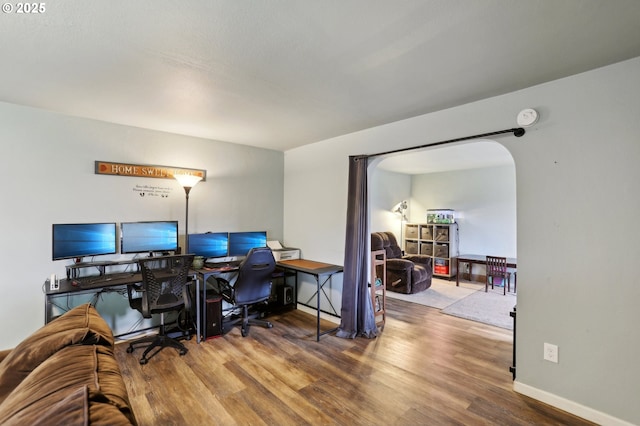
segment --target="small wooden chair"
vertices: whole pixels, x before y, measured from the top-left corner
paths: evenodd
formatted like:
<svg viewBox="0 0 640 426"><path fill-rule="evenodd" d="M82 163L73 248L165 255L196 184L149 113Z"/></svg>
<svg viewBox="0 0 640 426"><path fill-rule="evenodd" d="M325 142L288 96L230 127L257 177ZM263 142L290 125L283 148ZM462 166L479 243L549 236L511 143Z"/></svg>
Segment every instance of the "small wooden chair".
<svg viewBox="0 0 640 426"><path fill-rule="evenodd" d="M499 277L502 281L505 296L507 291L510 291L510 277L511 273L507 267L507 261L506 257L486 256L486 275L485 292L488 292L489 281L491 281L491 288L494 289L494 279ZM514 292L515 290L515 282L514 284Z"/></svg>

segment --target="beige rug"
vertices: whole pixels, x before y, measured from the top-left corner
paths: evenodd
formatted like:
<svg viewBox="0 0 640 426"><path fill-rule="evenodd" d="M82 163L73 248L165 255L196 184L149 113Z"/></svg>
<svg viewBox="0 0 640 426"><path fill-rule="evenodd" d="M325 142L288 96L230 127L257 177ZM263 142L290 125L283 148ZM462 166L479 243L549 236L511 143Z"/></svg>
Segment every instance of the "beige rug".
<svg viewBox="0 0 640 426"><path fill-rule="evenodd" d="M442 309L460 300L481 289L484 289L484 285L479 283L461 282L459 287L456 286L455 281L450 281L434 278L431 285L427 290L414 294L404 294L391 291L386 291L387 297L403 300L436 308Z"/></svg>
<svg viewBox="0 0 640 426"><path fill-rule="evenodd" d="M496 287L485 293L483 283L461 282L458 288L455 282L433 278L431 288L416 294L404 294L387 291L386 296L440 309L442 313L495 326L513 330L513 321L510 314L516 304L516 296L511 292L504 296L502 287Z"/></svg>

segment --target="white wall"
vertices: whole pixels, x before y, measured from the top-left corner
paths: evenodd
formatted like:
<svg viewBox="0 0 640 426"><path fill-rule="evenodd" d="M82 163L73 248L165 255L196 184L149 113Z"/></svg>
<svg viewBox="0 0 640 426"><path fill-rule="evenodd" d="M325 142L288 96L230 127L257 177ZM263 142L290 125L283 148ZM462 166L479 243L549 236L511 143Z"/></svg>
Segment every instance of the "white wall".
<svg viewBox="0 0 640 426"><path fill-rule="evenodd" d="M179 220L180 235L184 234L185 192L173 179L135 178L93 174L95 160L207 169L207 180L194 187L190 194L189 219L189 232L267 230L269 238L282 239L284 155L280 152L165 133L71 117L0 102L0 138L3 147L0 162L4 184L0 188L2 204L0 265L5 277L0 282L3 298L0 304L0 349L10 348L43 324L44 317L42 285L52 272L63 277L67 261L51 261L51 223L154 220ZM132 311L126 307L115 307L107 313L112 327L128 329ZM168 198L141 197L133 190L136 185L162 185L170 190ZM100 300L99 309L105 309L110 302Z"/></svg>
<svg viewBox="0 0 640 426"><path fill-rule="evenodd" d="M456 212L459 231L459 253L472 254L486 254L510 257L517 257L516 240L516 195L515 166L507 166L493 167L416 175L412 177L411 199L413 208L410 219L413 222L426 222L426 209L452 209Z"/></svg>
<svg viewBox="0 0 640 426"><path fill-rule="evenodd" d="M285 152L285 239L301 247L306 257L335 262L343 262L349 155L368 154L514 127L516 114L525 107L537 108L542 120L523 137L503 136L495 139L510 151L515 161L517 201L518 304L517 347L517 389L568 410L604 423L617 419L640 424L640 413L637 404L640 350L639 310L640 290L635 269L631 267L640 256L640 245L635 242L633 228L640 214L639 182L640 136L640 58L502 96L342 136ZM560 362L555 364L542 360L543 342L558 344Z"/></svg>
<svg viewBox="0 0 640 426"><path fill-rule="evenodd" d="M405 214L408 220L413 210L411 200L411 186L412 176L404 174L391 172L375 168L368 173L369 184L370 224L370 232L382 232L386 231L393 232L396 236L398 242L401 242L400 234L401 228L401 219L400 215L391 211L393 207L402 201L407 200L408 208Z"/></svg>

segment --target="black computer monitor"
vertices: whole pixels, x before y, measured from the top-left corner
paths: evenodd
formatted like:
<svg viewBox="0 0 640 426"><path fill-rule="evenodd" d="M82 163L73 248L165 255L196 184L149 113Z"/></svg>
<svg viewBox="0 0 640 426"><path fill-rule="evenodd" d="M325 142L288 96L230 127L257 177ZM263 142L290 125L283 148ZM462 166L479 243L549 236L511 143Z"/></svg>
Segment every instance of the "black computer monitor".
<svg viewBox="0 0 640 426"><path fill-rule="evenodd" d="M250 249L256 247L267 247L267 231L259 231L257 232L233 232L229 233L229 256L246 256Z"/></svg>
<svg viewBox="0 0 640 426"><path fill-rule="evenodd" d="M178 250L178 221L147 221L145 222L127 222L121 223L121 253L126 254L130 253L157 252L169 252Z"/></svg>
<svg viewBox="0 0 640 426"><path fill-rule="evenodd" d="M80 258L85 256L108 255L117 253L116 223L78 223L74 224L52 224L52 260L57 260L75 258Z"/></svg>
<svg viewBox="0 0 640 426"><path fill-rule="evenodd" d="M189 234L188 245L188 252L206 258L211 258L224 257L228 256L228 244L229 236L227 232L207 232L209 233Z"/></svg>

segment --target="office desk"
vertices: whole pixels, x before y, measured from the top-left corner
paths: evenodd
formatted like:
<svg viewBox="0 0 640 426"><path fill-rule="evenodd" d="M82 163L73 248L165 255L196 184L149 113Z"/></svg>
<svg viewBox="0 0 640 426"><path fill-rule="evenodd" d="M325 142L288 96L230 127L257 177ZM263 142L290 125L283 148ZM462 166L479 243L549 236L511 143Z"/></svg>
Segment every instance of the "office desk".
<svg viewBox="0 0 640 426"><path fill-rule="evenodd" d="M339 316L332 304L324 289L324 285L331 280L332 276L343 271L343 266L336 265L301 259L280 261L275 264L286 271L290 271L294 273L296 278L295 284L296 288L296 294L298 294L298 285L297 274L302 273L313 276L315 279L317 287L316 291L304 305L311 307L308 303L316 296L317 324L316 342L320 340L320 336L337 330L337 327L332 329L321 332L320 327L321 303L321 292L325 295L333 311L332 315Z"/></svg>
<svg viewBox="0 0 640 426"><path fill-rule="evenodd" d="M138 272L134 273L119 273L111 275L105 275L99 280L90 286L85 287L73 285L74 279L60 279L58 290L50 290L48 280L45 284L45 324L51 321L53 316L53 306L63 311L67 308L57 305L52 301L56 298L62 296L71 296L87 294L96 294L106 290L110 290L114 291L119 288L126 289L126 286L142 283L143 279L141 273ZM159 278L169 278L176 275L170 272L157 274ZM196 333L200 335L199 322L196 326ZM199 284L196 278L196 286ZM195 279L195 274L191 272ZM118 334L116 337L122 336Z"/></svg>
<svg viewBox="0 0 640 426"><path fill-rule="evenodd" d="M459 280L460 272L459 263L469 263L469 279L472 275L472 268L473 264L479 264L486 265L486 255L470 254L459 255L456 259L456 286L459 286ZM507 258L507 268L517 268L517 258Z"/></svg>
<svg viewBox="0 0 640 426"><path fill-rule="evenodd" d="M54 299L60 296L67 296L98 293L104 290L114 290L119 287L125 288L128 285L136 284L142 282L142 273L131 273L129 274L119 274L113 278L106 276L104 280L97 282L91 287L84 287L73 285L74 279L63 279L59 280L59 287L56 291L49 288L49 281L46 282L44 290L45 296L45 324L51 321L53 316L52 306L55 306L62 310L66 310L63 306L58 306L53 303Z"/></svg>

